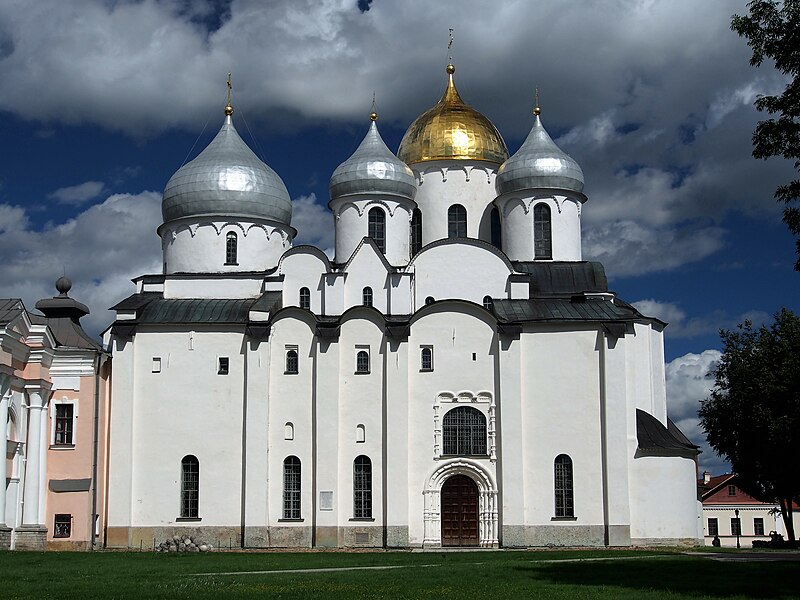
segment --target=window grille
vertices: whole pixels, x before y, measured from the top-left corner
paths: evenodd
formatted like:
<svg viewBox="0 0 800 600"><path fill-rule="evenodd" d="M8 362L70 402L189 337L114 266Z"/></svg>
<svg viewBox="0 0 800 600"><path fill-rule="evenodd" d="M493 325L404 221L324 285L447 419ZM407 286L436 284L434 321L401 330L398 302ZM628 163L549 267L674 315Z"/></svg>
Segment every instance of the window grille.
<svg viewBox="0 0 800 600"><path fill-rule="evenodd" d="M371 287L364 287L362 294L363 305L369 307L373 307L373 292Z"/></svg>
<svg viewBox="0 0 800 600"><path fill-rule="evenodd" d="M365 350L361 350L357 352L356 361L356 373L369 373L370 369L369 360L369 353Z"/></svg>
<svg viewBox="0 0 800 600"><path fill-rule="evenodd" d="M310 310L310 290L306 287L302 287L299 292L299 302L300 308Z"/></svg>
<svg viewBox="0 0 800 600"><path fill-rule="evenodd" d="M432 348L428 347L422 347L420 355L420 367L422 371L433 371L433 357Z"/></svg>
<svg viewBox="0 0 800 600"><path fill-rule="evenodd" d="M728 496L735 496L736 494L736 486L734 485L728 485Z"/></svg>
<svg viewBox="0 0 800 600"><path fill-rule="evenodd" d="M484 296L483 301L483 306L487 311L491 311L493 307L493 301L491 297L491 296L486 295L488 296Z"/></svg>
<svg viewBox="0 0 800 600"><path fill-rule="evenodd" d="M740 518L736 517L731 518L731 535L741 535L741 523Z"/></svg>
<svg viewBox="0 0 800 600"><path fill-rule="evenodd" d="M502 250L502 233L500 213L498 207L493 207L490 213L490 243L495 247Z"/></svg>
<svg viewBox="0 0 800 600"><path fill-rule="evenodd" d="M237 252L238 240L236 232L228 232L226 238L226 265L237 265Z"/></svg>
<svg viewBox="0 0 800 600"><path fill-rule="evenodd" d="M299 370L298 351L291 349L286 352L286 368L285 372L288 374L297 374Z"/></svg>
<svg viewBox="0 0 800 600"><path fill-rule="evenodd" d="M410 240L411 256L413 256L421 250L422 246L422 214L419 208L415 208L412 214L410 229L410 234L411 238Z"/></svg>
<svg viewBox="0 0 800 600"><path fill-rule="evenodd" d="M716 518L708 518L708 536L718 536L719 532L718 519Z"/></svg>
<svg viewBox="0 0 800 600"><path fill-rule="evenodd" d="M73 444L73 424L74 404L56 404L55 437L54 441L55 445L69 445Z"/></svg>
<svg viewBox="0 0 800 600"><path fill-rule="evenodd" d="M454 204L448 210L448 238L467 238L467 215L465 207L459 204Z"/></svg>
<svg viewBox="0 0 800 600"><path fill-rule="evenodd" d="M754 518L754 535L760 536L764 536L764 522L763 518Z"/></svg>
<svg viewBox="0 0 800 600"><path fill-rule="evenodd" d="M571 458L566 455L562 454L557 456L554 462L555 487L555 517L574 517L573 482L573 466Z"/></svg>
<svg viewBox="0 0 800 600"><path fill-rule="evenodd" d="M372 491L371 460L366 456L357 456L354 462L353 481L353 488L354 518L372 518Z"/></svg>
<svg viewBox="0 0 800 600"><path fill-rule="evenodd" d="M199 460L194 456L188 455L182 459L181 498L181 518L198 518L199 494Z"/></svg>
<svg viewBox="0 0 800 600"><path fill-rule="evenodd" d="M534 255L535 259L552 259L551 221L551 212L549 206L543 203L539 203L534 208Z"/></svg>
<svg viewBox="0 0 800 600"><path fill-rule="evenodd" d="M218 362L218 375L229 375L229 357L219 357Z"/></svg>
<svg viewBox="0 0 800 600"><path fill-rule="evenodd" d="M71 537L71 530L72 514L55 514L54 519L53 538L67 538Z"/></svg>
<svg viewBox="0 0 800 600"><path fill-rule="evenodd" d="M375 207L368 212L368 237L372 238L380 251L380 252L385 253L385 221L386 217L384 211L379 208Z"/></svg>
<svg viewBox="0 0 800 600"><path fill-rule="evenodd" d="M461 406L448 411L444 416L442 424L443 454L448 455L487 455L487 429L485 416L477 409L471 407Z"/></svg>
<svg viewBox="0 0 800 600"><path fill-rule="evenodd" d="M294 456L289 456L284 460L283 471L283 482L284 486L283 493L283 518L288 519L301 519L301 464L299 459Z"/></svg>

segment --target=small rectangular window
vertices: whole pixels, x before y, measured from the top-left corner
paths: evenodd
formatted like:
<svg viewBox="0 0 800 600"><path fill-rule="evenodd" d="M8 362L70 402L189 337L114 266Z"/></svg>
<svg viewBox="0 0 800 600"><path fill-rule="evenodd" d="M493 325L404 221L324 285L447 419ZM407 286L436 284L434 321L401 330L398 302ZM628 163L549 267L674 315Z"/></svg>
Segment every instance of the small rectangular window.
<svg viewBox="0 0 800 600"><path fill-rule="evenodd" d="M160 373L161 371L161 358L159 357L153 357L152 362L152 372L155 373Z"/></svg>
<svg viewBox="0 0 800 600"><path fill-rule="evenodd" d="M731 518L731 535L741 535L741 523L739 517L734 517L736 518Z"/></svg>
<svg viewBox="0 0 800 600"><path fill-rule="evenodd" d="M73 445L73 428L74 404L56 404L55 430L54 445Z"/></svg>
<svg viewBox="0 0 800 600"><path fill-rule="evenodd" d="M71 535L71 528L72 514L55 514L54 519L53 538L69 538Z"/></svg>
<svg viewBox="0 0 800 600"><path fill-rule="evenodd" d="M229 357L219 357L218 362L218 375L229 375Z"/></svg>
<svg viewBox="0 0 800 600"><path fill-rule="evenodd" d="M754 518L754 535L760 536L764 536L764 522L763 518Z"/></svg>
<svg viewBox="0 0 800 600"><path fill-rule="evenodd" d="M299 370L299 361L298 350L297 346L286 346L285 367L285 374L297 374Z"/></svg>
<svg viewBox="0 0 800 600"><path fill-rule="evenodd" d="M355 374L368 374L370 371L370 364L369 347L356 347L356 367Z"/></svg>
<svg viewBox="0 0 800 600"><path fill-rule="evenodd" d="M708 536L718 536L719 532L718 523L718 518L708 518Z"/></svg>
<svg viewBox="0 0 800 600"><path fill-rule="evenodd" d="M433 371L433 350L432 346L421 346L420 351L420 371L426 372Z"/></svg>
<svg viewBox="0 0 800 600"><path fill-rule="evenodd" d="M728 485L728 496L736 496L736 486L734 485Z"/></svg>

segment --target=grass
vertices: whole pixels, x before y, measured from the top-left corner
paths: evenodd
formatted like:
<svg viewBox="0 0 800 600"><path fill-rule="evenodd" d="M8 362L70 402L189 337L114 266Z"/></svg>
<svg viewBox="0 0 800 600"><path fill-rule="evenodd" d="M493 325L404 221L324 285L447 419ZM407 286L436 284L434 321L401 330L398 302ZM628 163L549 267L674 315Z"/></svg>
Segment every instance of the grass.
<svg viewBox="0 0 800 600"><path fill-rule="evenodd" d="M754 563L715 562L703 557L659 552L597 550L591 551L481 552L436 553L378 552L365 553L345 552L166 554L106 552L96 554L0 552L0 598L239 598L259 596L274 598L398 598L464 598L475 599L526 598L642 598L646 599L677 598L799 598L800 563L778 562ZM375 566L401 566L390 570L361 570L296 573L220 575L225 572L265 571ZM633 556L632 560L567 562L563 559L617 558Z"/></svg>

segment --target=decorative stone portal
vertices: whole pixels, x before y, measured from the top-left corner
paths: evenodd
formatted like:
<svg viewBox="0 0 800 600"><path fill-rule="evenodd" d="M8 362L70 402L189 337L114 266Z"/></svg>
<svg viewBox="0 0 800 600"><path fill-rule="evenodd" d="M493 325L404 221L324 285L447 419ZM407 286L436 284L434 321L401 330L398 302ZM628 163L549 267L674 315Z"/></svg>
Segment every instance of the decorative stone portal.
<svg viewBox="0 0 800 600"><path fill-rule="evenodd" d="M479 465L467 459L456 459L439 466L428 479L424 491L424 534L423 547L451 546L465 546L498 547L498 491L492 477Z"/></svg>

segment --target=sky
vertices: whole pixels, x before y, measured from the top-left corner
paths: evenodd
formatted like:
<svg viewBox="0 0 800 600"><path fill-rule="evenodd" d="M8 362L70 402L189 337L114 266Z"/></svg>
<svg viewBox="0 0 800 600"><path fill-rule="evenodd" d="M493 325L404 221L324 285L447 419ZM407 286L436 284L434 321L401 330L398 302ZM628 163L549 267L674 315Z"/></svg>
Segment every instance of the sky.
<svg viewBox="0 0 800 600"><path fill-rule="evenodd" d="M30 310L39 298L55 295L54 280L65 273L74 281L71 295L91 307L83 326L96 335L113 320L108 308L134 291L130 278L160 271L160 199L169 176L210 142L222 124L228 71L232 73L236 126L245 141L282 177L292 197L297 240L327 249L333 246L333 220L327 208L329 176L355 149L367 131L374 92L382 137L394 151L412 120L438 100L445 86L445 67L451 54L461 97L495 122L513 154L532 127L533 90L538 86L543 123L557 143L583 166L588 200L582 212L583 256L603 263L612 289L644 313L669 322L665 335L669 415L702 448L700 467L718 474L728 467L705 443L695 415L700 401L708 395L721 347L718 331L749 319L761 325L782 306L799 311L800 274L793 271L794 245L772 192L794 175L792 165L783 159L752 159L751 134L761 115L752 107L757 95L779 93L787 82L769 64L753 69L747 44L729 29L731 14L747 12L744 1L644 0L527 1L429 0L1 0L0 11L0 297L21 297ZM453 28L454 43L448 51L448 29Z"/></svg>

